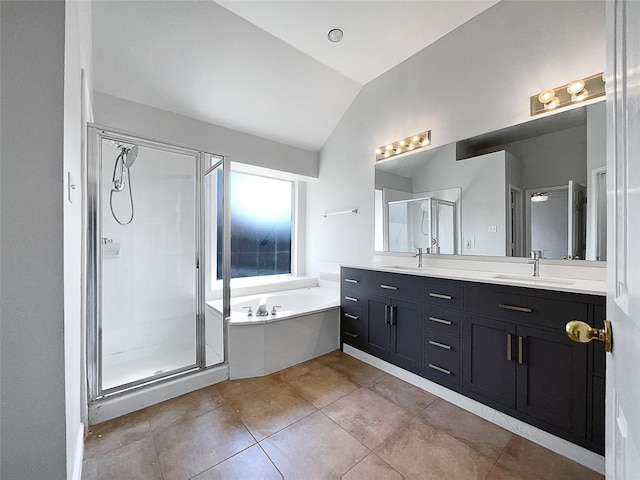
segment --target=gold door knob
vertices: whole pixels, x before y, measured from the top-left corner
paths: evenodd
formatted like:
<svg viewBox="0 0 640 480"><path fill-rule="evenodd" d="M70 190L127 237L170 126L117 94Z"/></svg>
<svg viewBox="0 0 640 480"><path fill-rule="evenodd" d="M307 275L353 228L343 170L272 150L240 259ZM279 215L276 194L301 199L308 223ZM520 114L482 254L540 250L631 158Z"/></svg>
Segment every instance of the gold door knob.
<svg viewBox="0 0 640 480"><path fill-rule="evenodd" d="M568 337L572 340L579 343L586 343L594 339L603 342L604 342L605 352L611 352L612 346L611 322L607 320L604 320L604 328L598 329L592 327L583 321L573 320L566 324L566 332Z"/></svg>

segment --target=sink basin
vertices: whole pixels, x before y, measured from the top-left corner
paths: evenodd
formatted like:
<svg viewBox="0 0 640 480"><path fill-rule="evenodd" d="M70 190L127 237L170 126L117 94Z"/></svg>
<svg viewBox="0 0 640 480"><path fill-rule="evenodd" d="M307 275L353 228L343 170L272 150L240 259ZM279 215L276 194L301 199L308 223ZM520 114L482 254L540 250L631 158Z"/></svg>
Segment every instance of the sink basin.
<svg viewBox="0 0 640 480"><path fill-rule="evenodd" d="M418 271L425 271L427 267L406 266L398 265L391 265L387 266L383 266L382 268L395 269L401 270Z"/></svg>
<svg viewBox="0 0 640 480"><path fill-rule="evenodd" d="M497 279L513 281L533 285L573 285L576 281L569 280L545 277L536 277L524 275L510 274L496 274L491 277Z"/></svg>

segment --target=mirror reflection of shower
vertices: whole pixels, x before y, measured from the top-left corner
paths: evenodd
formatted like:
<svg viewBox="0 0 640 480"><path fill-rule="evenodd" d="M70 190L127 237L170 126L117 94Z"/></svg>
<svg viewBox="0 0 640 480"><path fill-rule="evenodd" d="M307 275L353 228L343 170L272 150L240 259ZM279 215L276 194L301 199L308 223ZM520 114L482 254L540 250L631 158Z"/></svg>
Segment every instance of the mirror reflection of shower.
<svg viewBox="0 0 640 480"><path fill-rule="evenodd" d="M129 170L136 160L138 153L138 146L136 145L129 147L117 142L112 141L111 144L114 148L121 150L115 160L112 179L112 186L110 194L110 209L113 216L117 223L124 226L130 224L134 217L134 207L131 184L131 178ZM114 193L119 193L128 188L130 203L130 215L128 219L124 221L118 218L113 207L113 197Z"/></svg>

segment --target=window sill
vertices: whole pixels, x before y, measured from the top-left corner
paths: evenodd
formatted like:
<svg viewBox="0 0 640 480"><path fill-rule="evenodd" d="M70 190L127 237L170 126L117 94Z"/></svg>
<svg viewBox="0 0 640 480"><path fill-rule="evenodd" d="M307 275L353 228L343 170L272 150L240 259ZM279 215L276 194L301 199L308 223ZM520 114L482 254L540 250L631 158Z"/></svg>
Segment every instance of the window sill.
<svg viewBox="0 0 640 480"><path fill-rule="evenodd" d="M231 293L232 297L251 295L286 290L302 288L314 287L318 286L318 281L316 277L298 277L291 275L275 275L263 277L252 277L231 279ZM219 281L211 290L207 296L206 301L222 299L222 285Z"/></svg>

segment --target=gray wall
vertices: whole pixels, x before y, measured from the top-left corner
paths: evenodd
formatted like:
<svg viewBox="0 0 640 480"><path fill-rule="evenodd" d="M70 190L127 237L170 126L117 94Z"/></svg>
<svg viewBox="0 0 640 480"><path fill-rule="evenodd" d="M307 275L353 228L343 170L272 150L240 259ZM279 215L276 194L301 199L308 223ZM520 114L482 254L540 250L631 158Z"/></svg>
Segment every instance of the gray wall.
<svg viewBox="0 0 640 480"><path fill-rule="evenodd" d="M102 93L96 92L94 98L94 110L95 120L98 124L127 131L134 134L181 144L212 153L231 155L233 161L317 178L319 157L317 152L312 152L265 139L245 133L211 124Z"/></svg>
<svg viewBox="0 0 640 480"><path fill-rule="evenodd" d="M66 479L65 418L65 389L63 285L63 133L65 5L62 1L34 2L1 2L0 6L1 90L1 146L0 229L1 233L0 272L1 335L0 339L2 403L0 407L1 435L0 476L4 479Z"/></svg>
<svg viewBox="0 0 640 480"><path fill-rule="evenodd" d="M309 272L336 271L341 263L368 263L372 260L374 241L374 168L376 147L411 134L432 129L432 148L530 120L529 97L542 89L562 85L577 77L581 78L605 70L604 2L548 1L542 9L540 2L520 2L502 1L363 87L322 149L320 156L319 181L310 183L308 191L308 251L314 253L308 264ZM360 209L357 216L346 216L324 219L320 217L322 211L337 211L356 207Z"/></svg>

